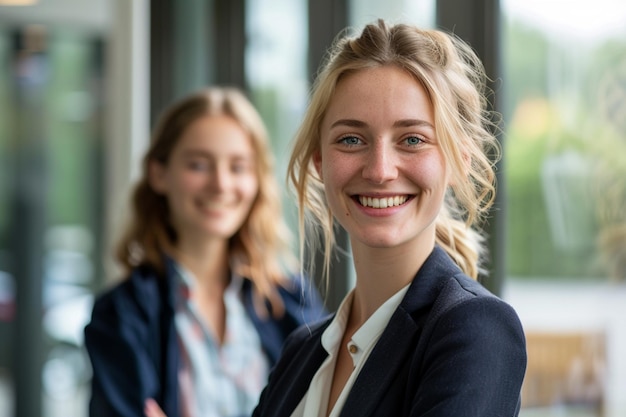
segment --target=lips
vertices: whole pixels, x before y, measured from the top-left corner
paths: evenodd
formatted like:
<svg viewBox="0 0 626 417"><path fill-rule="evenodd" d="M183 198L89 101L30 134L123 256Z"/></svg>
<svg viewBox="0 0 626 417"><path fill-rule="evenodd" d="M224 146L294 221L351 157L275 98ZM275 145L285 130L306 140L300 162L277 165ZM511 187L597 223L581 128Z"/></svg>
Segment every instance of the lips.
<svg viewBox="0 0 626 417"><path fill-rule="evenodd" d="M216 211L228 209L230 206L227 204L223 202L219 201L198 201L197 203L199 207L203 210Z"/></svg>
<svg viewBox="0 0 626 417"><path fill-rule="evenodd" d="M405 203L409 199L409 195L395 195L397 196L381 197L356 196L360 204L365 207L369 207L378 209L382 209L386 208L399 206Z"/></svg>

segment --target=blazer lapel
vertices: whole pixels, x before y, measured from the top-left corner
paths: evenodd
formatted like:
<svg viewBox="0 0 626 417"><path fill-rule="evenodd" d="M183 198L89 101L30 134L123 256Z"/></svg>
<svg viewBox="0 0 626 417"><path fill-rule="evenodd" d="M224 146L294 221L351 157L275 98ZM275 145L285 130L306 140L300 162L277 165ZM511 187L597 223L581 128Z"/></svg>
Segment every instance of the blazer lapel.
<svg viewBox="0 0 626 417"><path fill-rule="evenodd" d="M428 309L434 302L445 278L461 272L441 248L436 246L430 255L417 273L401 303L394 313L376 345L368 358L355 382L343 408L341 415L346 417L356 415L363 417L370 415L380 402L388 387L396 377L401 366L405 366L407 356L415 349L422 325L421 317L417 312L422 309Z"/></svg>
<svg viewBox="0 0 626 417"><path fill-rule="evenodd" d="M404 365L406 356L415 344L413 339L417 334L417 325L404 311L396 310L389 324L383 333L379 341L371 353L355 382L343 408L341 416L357 416L364 417L370 414L380 402L381 397L385 391L385 387L389 386L398 372L398 368Z"/></svg>

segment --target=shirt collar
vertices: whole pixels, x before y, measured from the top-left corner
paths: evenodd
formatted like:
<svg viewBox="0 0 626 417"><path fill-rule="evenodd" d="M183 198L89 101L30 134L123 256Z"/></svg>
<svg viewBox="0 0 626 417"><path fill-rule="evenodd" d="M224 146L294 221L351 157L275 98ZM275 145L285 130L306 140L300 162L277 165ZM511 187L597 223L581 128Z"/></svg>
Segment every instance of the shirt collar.
<svg viewBox="0 0 626 417"><path fill-rule="evenodd" d="M410 284L408 284L393 295L381 305L359 329L353 335L349 345L353 345L357 348L350 351L354 363L356 364L364 353L370 350L377 341L387 325L393 314L401 302L408 289Z"/></svg>
<svg viewBox="0 0 626 417"><path fill-rule="evenodd" d="M354 345L356 349L349 349L355 367L364 353L369 351L378 340L394 312L400 304L410 285L411 284L407 284L382 304L370 317L354 334L348 346ZM346 296L339 307L333 320L327 329L323 333L321 342L323 347L331 356L335 355L343 337L353 300L354 290L351 290Z"/></svg>
<svg viewBox="0 0 626 417"><path fill-rule="evenodd" d="M176 261L172 261L179 288L184 298L188 299L191 291L193 291L196 285L196 281L192 272ZM242 288L244 279L240 276L231 272L230 281L225 290L225 294L235 294L240 292Z"/></svg>
<svg viewBox="0 0 626 417"><path fill-rule="evenodd" d="M338 309L336 314L332 321L322 335L321 342L322 345L329 355L333 356L337 349L338 345L340 344L347 324L348 317L352 303L353 293L352 289L345 297Z"/></svg>

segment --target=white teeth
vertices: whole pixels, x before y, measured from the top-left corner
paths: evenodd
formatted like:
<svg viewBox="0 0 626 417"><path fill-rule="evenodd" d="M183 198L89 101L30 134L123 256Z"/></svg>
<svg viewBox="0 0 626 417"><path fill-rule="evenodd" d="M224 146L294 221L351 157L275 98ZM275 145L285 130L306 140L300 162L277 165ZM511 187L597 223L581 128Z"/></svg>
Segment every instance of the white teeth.
<svg viewBox="0 0 626 417"><path fill-rule="evenodd" d="M367 197L363 196L359 196L359 201L363 206L375 208L385 208L397 206L403 204L407 201L408 197L406 196L399 196L380 198Z"/></svg>

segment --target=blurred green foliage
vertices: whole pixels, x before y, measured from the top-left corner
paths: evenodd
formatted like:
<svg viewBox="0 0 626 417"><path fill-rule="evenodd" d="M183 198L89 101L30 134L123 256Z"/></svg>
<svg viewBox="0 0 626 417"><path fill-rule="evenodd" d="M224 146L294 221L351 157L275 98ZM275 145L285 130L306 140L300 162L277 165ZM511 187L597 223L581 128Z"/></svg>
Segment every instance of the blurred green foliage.
<svg viewBox="0 0 626 417"><path fill-rule="evenodd" d="M612 205L626 208L626 168L626 161L626 133L626 42L611 41L586 47L552 39L537 30L510 21L505 24L503 48L505 142L503 168L507 196L506 209L507 245L506 249L507 275L524 279L572 279L585 280L606 277L611 269L599 240L603 232L600 212L606 200L609 182L616 190ZM618 252L626 257L626 234ZM617 75L615 68L623 68Z"/></svg>

